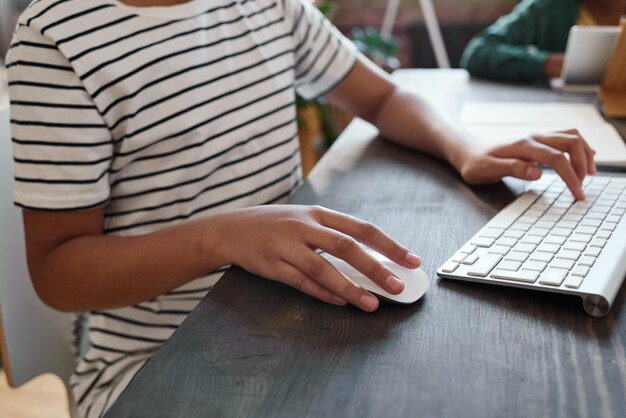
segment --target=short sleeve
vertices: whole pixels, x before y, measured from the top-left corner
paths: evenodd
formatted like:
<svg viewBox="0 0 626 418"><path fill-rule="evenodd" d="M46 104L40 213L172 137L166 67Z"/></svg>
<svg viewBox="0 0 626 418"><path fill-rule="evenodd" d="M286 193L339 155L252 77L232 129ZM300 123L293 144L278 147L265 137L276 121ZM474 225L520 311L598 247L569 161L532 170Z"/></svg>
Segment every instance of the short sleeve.
<svg viewBox="0 0 626 418"><path fill-rule="evenodd" d="M16 204L25 208L51 210L73 210L89 208L104 204L109 198L110 190L108 173L113 155L113 149L110 132L93 102L66 58L51 41L35 30L20 24L15 34L6 60L9 83L11 126L11 133L13 144L15 184L14 199Z"/></svg>
<svg viewBox="0 0 626 418"><path fill-rule="evenodd" d="M354 65L357 54L355 45L338 31L320 12L309 0L284 0L286 19L291 25L295 44L294 49L295 53L296 89L299 95L306 99L318 97L328 92L338 85L348 74Z"/></svg>

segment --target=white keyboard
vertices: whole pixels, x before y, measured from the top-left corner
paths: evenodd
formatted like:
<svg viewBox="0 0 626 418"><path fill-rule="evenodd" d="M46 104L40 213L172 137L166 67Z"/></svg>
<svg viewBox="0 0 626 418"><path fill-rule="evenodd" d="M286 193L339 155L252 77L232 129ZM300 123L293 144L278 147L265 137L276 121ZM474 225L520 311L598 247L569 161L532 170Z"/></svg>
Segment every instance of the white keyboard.
<svg viewBox="0 0 626 418"><path fill-rule="evenodd" d="M588 176L583 183L586 200L576 202L562 180L555 175L545 175L539 180L529 184L526 192L501 211L436 272L440 277L577 295L583 297L583 306L590 315L600 317L608 313L626 274L626 176Z"/></svg>

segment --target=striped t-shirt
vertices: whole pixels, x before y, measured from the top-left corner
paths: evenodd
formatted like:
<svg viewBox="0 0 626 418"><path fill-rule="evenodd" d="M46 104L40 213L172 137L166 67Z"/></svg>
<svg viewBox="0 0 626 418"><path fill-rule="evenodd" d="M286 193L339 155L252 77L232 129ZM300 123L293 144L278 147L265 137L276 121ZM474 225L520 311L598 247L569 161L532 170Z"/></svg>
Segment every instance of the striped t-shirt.
<svg viewBox="0 0 626 418"><path fill-rule="evenodd" d="M104 234L123 236L144 234L191 219L236 208L283 201L301 182L295 103L296 92L308 99L328 92L346 76L355 61L354 47L306 0L196 0L170 7L132 8L114 0L34 0L21 17L7 59L10 90L16 188L14 195L16 205L36 210L76 210L105 205ZM156 298L127 308L90 312L88 323L89 348L80 361L70 384L82 416L100 417L139 370L222 275L222 269Z"/></svg>

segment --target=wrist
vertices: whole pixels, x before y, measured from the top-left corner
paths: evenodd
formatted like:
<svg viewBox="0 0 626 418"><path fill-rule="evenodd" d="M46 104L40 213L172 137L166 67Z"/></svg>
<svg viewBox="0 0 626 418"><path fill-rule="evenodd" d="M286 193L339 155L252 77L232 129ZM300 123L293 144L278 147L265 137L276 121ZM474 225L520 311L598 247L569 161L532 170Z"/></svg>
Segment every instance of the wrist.
<svg viewBox="0 0 626 418"><path fill-rule="evenodd" d="M448 147L444 151L446 160L454 167L456 171L461 172L463 166L470 152L467 142L458 141L454 141L449 143Z"/></svg>
<svg viewBox="0 0 626 418"><path fill-rule="evenodd" d="M190 225L193 234L197 234L198 239L197 253L202 261L210 265L205 266L208 271L227 265L232 264L232 259L233 251L231 251L231 242L234 234L228 232L230 219L232 216L230 211L222 214L210 216L198 220L198 224L194 225Z"/></svg>

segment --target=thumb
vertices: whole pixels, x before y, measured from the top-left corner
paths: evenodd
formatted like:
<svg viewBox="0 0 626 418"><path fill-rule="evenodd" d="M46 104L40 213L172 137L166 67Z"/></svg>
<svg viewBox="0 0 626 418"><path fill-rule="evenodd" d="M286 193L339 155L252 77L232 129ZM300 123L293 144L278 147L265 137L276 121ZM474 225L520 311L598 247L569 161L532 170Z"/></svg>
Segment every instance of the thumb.
<svg viewBox="0 0 626 418"><path fill-rule="evenodd" d="M494 175L497 175L501 178L506 176L510 176L525 180L538 180L541 176L542 172L541 168L537 163L511 158L494 158L491 167Z"/></svg>

